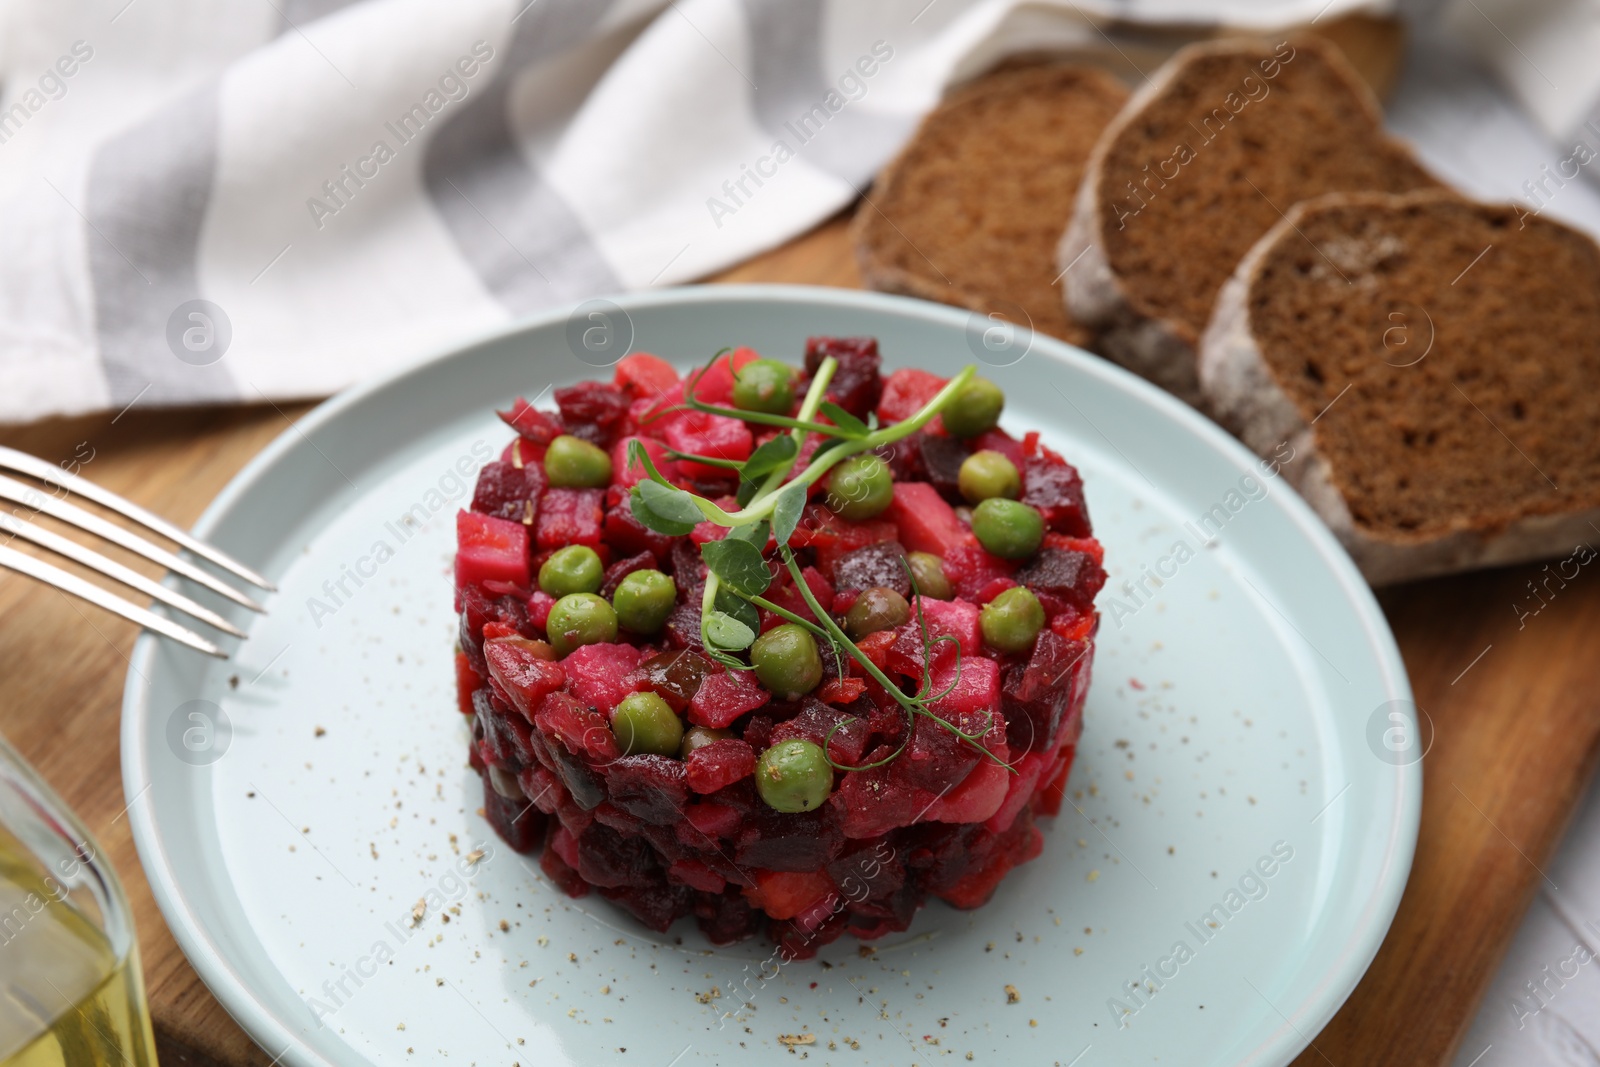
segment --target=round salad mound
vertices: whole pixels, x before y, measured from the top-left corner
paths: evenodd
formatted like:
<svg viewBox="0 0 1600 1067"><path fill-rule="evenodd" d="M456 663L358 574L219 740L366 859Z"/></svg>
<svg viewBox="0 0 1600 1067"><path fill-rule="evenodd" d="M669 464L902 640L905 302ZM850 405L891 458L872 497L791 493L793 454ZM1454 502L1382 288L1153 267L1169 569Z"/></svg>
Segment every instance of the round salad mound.
<svg viewBox="0 0 1600 1067"><path fill-rule="evenodd" d="M635 353L617 363L613 378L555 390L555 412L519 400L501 416L517 435L479 475L471 507L457 516L458 707L472 721L471 763L485 778L485 815L513 849L540 853L543 872L573 897L596 891L659 932L690 915L716 944L767 933L788 957L807 957L845 932L866 940L904 929L929 896L963 909L985 904L1008 871L1042 851L1038 819L1058 814L1079 734L1099 618L1093 600L1106 580L1077 471L1030 432L1018 439L999 427L1005 396L970 366L949 380L910 367L882 375L877 342L868 338L810 338L800 367L736 348L683 375L658 357Z"/></svg>

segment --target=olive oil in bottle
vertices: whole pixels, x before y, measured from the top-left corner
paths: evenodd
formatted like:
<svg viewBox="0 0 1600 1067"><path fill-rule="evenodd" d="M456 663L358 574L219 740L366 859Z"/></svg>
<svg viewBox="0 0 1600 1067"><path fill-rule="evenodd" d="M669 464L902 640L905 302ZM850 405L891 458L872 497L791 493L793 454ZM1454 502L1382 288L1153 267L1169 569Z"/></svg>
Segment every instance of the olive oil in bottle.
<svg viewBox="0 0 1600 1067"><path fill-rule="evenodd" d="M93 895L76 892L44 870L21 842L0 824L0 1067L156 1067L152 1033L144 998L136 948L130 943L120 956L100 926L97 915L86 914L83 908L99 910Z"/></svg>

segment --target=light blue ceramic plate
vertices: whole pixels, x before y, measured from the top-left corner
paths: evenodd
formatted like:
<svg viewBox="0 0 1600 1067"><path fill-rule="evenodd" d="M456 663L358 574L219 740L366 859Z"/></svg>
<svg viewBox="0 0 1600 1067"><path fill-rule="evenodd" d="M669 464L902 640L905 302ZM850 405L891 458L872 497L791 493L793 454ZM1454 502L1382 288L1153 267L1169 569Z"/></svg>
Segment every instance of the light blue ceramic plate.
<svg viewBox="0 0 1600 1067"><path fill-rule="evenodd" d="M167 921L208 986L269 1054L288 1064L725 1064L768 1061L789 1050L829 1064L1288 1064L1354 988L1390 924L1412 859L1420 805L1420 769L1405 747L1413 721L1403 664L1375 602L1342 551L1292 491L1199 414L1098 358L1040 337L1029 349L952 308L864 293L759 287L687 289L620 298L610 310L540 317L323 404L248 465L195 527L281 585L231 663L216 663L147 636L137 645L124 704L124 774L138 849ZM936 904L867 956L846 939L814 960L777 966L760 943L713 950L690 925L658 937L599 899L570 900L493 837L481 816L479 779L465 766L466 727L454 709L450 575L454 511L466 501L473 471L508 439L492 411L514 397L595 375L628 344L688 364L729 343L795 361L808 334L876 335L888 364L951 373L980 354L1009 398L1005 425L1035 429L1080 467L1111 575L1083 738L1063 814L1047 827L1044 856L1009 876L987 907L964 913Z"/></svg>

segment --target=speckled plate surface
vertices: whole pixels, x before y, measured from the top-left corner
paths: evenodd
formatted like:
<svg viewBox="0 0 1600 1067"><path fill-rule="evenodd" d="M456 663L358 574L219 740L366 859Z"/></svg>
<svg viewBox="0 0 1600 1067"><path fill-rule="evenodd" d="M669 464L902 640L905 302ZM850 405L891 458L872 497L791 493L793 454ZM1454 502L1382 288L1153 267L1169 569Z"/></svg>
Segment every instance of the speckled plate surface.
<svg viewBox="0 0 1600 1067"><path fill-rule="evenodd" d="M1374 601L1343 553L1283 481L1198 414L1104 361L1044 338L1007 341L961 311L878 295L818 289L752 287L662 291L535 320L325 403L248 465L195 527L280 583L231 663L216 663L146 636L135 649L124 706L124 777L138 849L167 921L208 986L269 1054L288 1064L739 1064L788 1054L832 1064L1286 1064L1329 1019L1368 965L1392 918L1412 859L1420 804L1420 767L1408 749L1413 713L1401 660ZM889 367L913 365L948 374L980 354L1009 397L1006 426L1035 429L1080 467L1111 575L1084 734L1062 816L1046 823L1044 856L1010 875L987 907L964 913L937 904L865 955L846 938L809 961L779 965L761 943L713 949L689 923L656 936L597 898L572 901L496 840L480 815L479 779L465 765L466 726L454 710L450 568L455 510L467 500L473 473L508 437L492 413L515 395L598 375L628 344L687 364L730 342L797 360L807 334L875 334Z"/></svg>

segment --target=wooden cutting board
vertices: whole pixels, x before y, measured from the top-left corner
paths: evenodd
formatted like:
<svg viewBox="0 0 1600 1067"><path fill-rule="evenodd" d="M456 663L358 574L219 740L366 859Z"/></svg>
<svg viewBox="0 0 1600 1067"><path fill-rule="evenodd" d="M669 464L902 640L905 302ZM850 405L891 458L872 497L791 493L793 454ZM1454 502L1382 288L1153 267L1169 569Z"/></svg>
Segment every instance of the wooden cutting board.
<svg viewBox="0 0 1600 1067"><path fill-rule="evenodd" d="M1398 587L1379 597L1400 644L1419 702L1435 725L1435 742L1424 763L1425 799L1416 862L1396 921L1372 969L1336 1018L1297 1063L1307 1065L1430 1065L1447 1063L1521 918L1593 768L1600 729L1600 657L1593 654L1600 627L1600 578L1584 572L1520 626L1516 610L1541 570L1531 565ZM268 1065L274 1055L256 1048L201 985L162 921L140 871L125 817L116 738L126 661L135 636L133 627L16 576L0 574L0 728L84 817L109 853L132 898L164 1064ZM87 473L99 482L182 524L190 523L241 466L309 406L101 415L0 431L0 442L55 460L92 448ZM783 248L727 273L718 280L859 284L840 218Z"/></svg>

